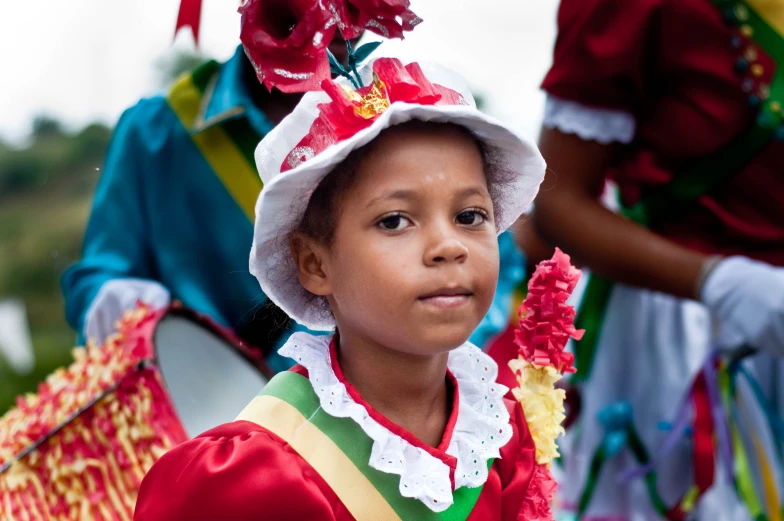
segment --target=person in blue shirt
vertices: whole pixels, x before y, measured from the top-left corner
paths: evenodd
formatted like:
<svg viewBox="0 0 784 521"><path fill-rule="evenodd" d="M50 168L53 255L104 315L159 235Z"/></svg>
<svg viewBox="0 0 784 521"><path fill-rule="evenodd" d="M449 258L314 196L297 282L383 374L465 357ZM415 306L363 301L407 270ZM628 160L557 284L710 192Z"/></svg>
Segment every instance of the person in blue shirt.
<svg viewBox="0 0 784 521"><path fill-rule="evenodd" d="M80 334L100 342L113 331L116 320L139 300L154 306L165 306L173 298L235 330L245 340L272 355L274 345L284 331L295 327L269 302L248 270L248 254L252 238L253 204L262 186L253 161L253 152L260 139L291 111L302 95L264 89L240 46L232 58L221 64L212 61L178 80L165 94L144 99L124 113L117 124L96 193L84 241L83 258L67 270L62 279L68 321Z"/></svg>

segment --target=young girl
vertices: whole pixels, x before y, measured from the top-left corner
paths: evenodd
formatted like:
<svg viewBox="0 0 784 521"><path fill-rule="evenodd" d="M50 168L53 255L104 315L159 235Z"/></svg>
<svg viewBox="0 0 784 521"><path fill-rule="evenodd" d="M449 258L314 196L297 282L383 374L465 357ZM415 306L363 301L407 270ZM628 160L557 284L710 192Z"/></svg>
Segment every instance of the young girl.
<svg viewBox="0 0 784 521"><path fill-rule="evenodd" d="M135 520L396 520L500 520L537 519L546 509L549 475L537 467L534 445L520 406L503 398L508 389L495 383L498 369L491 359L466 341L491 305L498 277L497 235L515 221L535 196L546 167L536 148L478 110L462 80L443 68L379 58L362 76L368 86L357 91L330 81L323 83L324 92L308 93L292 114L262 141L255 155L265 186L257 203L255 233L250 265L266 294L295 320L311 329L335 329L332 336L293 335L280 352L298 362L296 368L275 377L234 422L212 430L164 455L143 480Z"/></svg>

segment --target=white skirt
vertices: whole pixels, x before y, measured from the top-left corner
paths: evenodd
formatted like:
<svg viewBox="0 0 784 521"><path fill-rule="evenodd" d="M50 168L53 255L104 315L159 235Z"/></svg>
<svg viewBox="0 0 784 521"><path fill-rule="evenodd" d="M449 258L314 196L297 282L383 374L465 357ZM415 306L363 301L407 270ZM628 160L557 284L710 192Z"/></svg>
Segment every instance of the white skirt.
<svg viewBox="0 0 784 521"><path fill-rule="evenodd" d="M716 330L706 309L700 303L617 284L612 291L599 338L591 375L581 390L581 413L579 419L560 444L563 466L553 470L559 477L558 503L564 506L557 518L570 519L569 511L575 511L588 477L591 460L606 434L597 417L598 413L613 402L625 401L631 405L634 424L649 453L654 456L668 433L662 423L671 421L711 349L733 342L726 334L713 334ZM638 463L626 448L607 461L602 470L585 518L606 521L648 521L661 519L653 507L643 477L621 482L622 473ZM675 505L693 482L691 440L684 435L656 469L659 493L669 507ZM728 462L718 461L713 487L703 495L695 511L697 519L715 521L745 521L751 518L722 469ZM738 390L745 422L756 424L751 427L771 455L773 440L765 418L747 385L739 383ZM764 355L755 355L745 363L772 399L784 388L780 378L781 364ZM776 484L780 495L781 469L773 462ZM573 297L578 303L581 291L579 285ZM580 286L588 279L584 276Z"/></svg>

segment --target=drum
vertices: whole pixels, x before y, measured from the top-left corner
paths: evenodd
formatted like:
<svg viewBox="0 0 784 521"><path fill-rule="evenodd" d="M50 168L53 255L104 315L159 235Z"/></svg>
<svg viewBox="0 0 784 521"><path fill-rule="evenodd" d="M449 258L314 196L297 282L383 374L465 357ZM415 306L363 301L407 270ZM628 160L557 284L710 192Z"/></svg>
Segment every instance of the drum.
<svg viewBox="0 0 784 521"><path fill-rule="evenodd" d="M176 304L167 310L152 310L142 307L126 314L118 325L118 331L101 346L74 349L74 363L51 374L37 392L18 399L18 405L0 419L0 520L131 520L139 486L148 469L167 451L192 436L233 419L272 376L260 353L244 345L235 335L205 317Z"/></svg>
<svg viewBox="0 0 784 521"><path fill-rule="evenodd" d="M182 307L173 307L157 322L152 339L157 366L176 411L188 435L192 437L221 424L231 422L258 393L269 380L272 374L260 353L247 347L234 334L201 315Z"/></svg>

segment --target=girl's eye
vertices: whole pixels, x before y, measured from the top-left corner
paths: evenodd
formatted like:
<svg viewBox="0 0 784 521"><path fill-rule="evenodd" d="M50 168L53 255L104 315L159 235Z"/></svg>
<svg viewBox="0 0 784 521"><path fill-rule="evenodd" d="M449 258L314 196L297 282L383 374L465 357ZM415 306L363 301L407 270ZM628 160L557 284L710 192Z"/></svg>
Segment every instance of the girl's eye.
<svg viewBox="0 0 784 521"><path fill-rule="evenodd" d="M479 210L466 210L457 215L456 222L461 225L468 226L478 226L482 224L486 221L487 217L484 213Z"/></svg>
<svg viewBox="0 0 784 521"><path fill-rule="evenodd" d="M410 220L402 215L397 214L388 216L382 219L378 222L378 226L384 230L389 231L400 231L404 229L412 224Z"/></svg>

